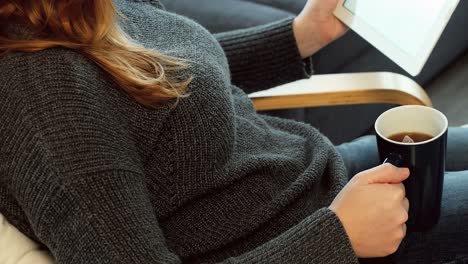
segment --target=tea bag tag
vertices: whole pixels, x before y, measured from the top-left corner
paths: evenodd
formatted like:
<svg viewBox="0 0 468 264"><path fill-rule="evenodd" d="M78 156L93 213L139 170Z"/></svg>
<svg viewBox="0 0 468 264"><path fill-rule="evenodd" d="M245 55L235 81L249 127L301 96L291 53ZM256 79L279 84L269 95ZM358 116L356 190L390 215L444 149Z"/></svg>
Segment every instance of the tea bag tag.
<svg viewBox="0 0 468 264"><path fill-rule="evenodd" d="M407 136L405 136L403 140L403 143L415 143L413 139L411 137Z"/></svg>

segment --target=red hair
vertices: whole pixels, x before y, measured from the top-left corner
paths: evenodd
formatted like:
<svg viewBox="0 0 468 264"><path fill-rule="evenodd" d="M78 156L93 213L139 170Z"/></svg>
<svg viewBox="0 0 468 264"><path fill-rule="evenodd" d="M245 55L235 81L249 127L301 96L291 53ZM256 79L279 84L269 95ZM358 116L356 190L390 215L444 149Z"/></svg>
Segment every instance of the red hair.
<svg viewBox="0 0 468 264"><path fill-rule="evenodd" d="M34 52L56 47L64 47L78 51L92 60L111 76L120 87L137 101L145 106L154 107L171 100L180 98L184 94L191 79L187 78L182 79L177 76L178 71L187 65L181 60L161 54L153 50L147 49L131 40L121 29L116 21L117 17L117 12L111 0L1 0L0 7L0 23L8 23L16 20L33 31L33 36L27 39L17 39L8 38L5 32L0 32L0 53L19 51L20 52Z"/></svg>

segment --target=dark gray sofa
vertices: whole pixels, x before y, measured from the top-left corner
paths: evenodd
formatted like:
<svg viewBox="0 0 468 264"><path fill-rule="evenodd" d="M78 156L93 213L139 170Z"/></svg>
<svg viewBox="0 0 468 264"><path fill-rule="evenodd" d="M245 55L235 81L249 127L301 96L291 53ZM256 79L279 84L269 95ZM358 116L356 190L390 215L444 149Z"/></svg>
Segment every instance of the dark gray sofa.
<svg viewBox="0 0 468 264"><path fill-rule="evenodd" d="M168 10L190 17L205 26L212 32L220 32L259 25L297 14L302 8L307 0L162 0ZM353 72L386 71L408 74L353 32L348 32L345 36L326 47L313 56L314 72L318 74ZM307 122L317 127L335 143L340 143L367 133L372 129L372 123L380 113L390 107L386 105L368 105L366 106L350 106L317 108L276 113L275 114ZM410 77L425 87L434 79L449 65L468 50L468 35L465 30L468 25L468 16L465 15L468 10L468 1L461 1L451 20L422 73L416 77Z"/></svg>

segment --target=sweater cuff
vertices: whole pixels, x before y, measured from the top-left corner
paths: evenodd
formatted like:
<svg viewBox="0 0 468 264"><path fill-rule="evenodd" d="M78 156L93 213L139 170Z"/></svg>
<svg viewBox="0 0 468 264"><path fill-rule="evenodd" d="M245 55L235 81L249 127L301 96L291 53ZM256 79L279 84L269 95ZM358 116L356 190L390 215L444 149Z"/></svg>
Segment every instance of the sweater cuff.
<svg viewBox="0 0 468 264"><path fill-rule="evenodd" d="M217 37L226 53L229 61L232 78L233 83L241 87L248 93L270 88L286 83L309 77L312 69L310 58L303 60L300 54L294 34L292 26L294 17L290 17L279 21L258 27L219 34Z"/></svg>
<svg viewBox="0 0 468 264"><path fill-rule="evenodd" d="M268 254L251 254L244 256L246 258L238 259L240 263L350 263L359 263L357 258L353 250L345 229L336 214L327 208L324 208L319 210L312 215L305 219L300 223L265 245L270 248L263 248L263 252L268 252Z"/></svg>

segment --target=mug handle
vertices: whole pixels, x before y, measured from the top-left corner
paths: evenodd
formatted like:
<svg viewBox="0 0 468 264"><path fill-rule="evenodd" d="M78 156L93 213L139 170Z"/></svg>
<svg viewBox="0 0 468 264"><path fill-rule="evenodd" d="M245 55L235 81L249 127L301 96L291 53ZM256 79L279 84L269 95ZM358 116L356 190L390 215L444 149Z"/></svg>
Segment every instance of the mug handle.
<svg viewBox="0 0 468 264"><path fill-rule="evenodd" d="M388 157L387 157L383 163L383 164L388 163L389 163L397 167L400 167L401 164L403 159L401 155L394 153L390 153Z"/></svg>

